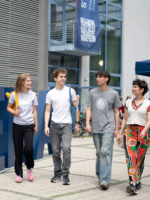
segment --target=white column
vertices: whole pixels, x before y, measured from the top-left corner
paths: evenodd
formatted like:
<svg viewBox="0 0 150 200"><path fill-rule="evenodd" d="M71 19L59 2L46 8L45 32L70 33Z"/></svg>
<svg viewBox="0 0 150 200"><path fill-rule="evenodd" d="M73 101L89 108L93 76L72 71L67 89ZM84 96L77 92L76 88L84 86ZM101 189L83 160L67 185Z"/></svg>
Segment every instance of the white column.
<svg viewBox="0 0 150 200"><path fill-rule="evenodd" d="M131 0L129 1L127 0L123 1L123 56L123 61L122 63L123 67L122 74L123 80L122 84L123 92L123 97L125 101L126 96L130 95L133 99L132 88L132 81L137 78L135 74L135 62L137 61L141 61L150 59L150 28L149 24L150 14L149 10L150 6L150 1L148 0L142 1L144 0ZM149 85L149 77L144 76L140 76L138 75L138 78L146 80ZM148 98L149 98L149 93L148 93L144 96Z"/></svg>
<svg viewBox="0 0 150 200"><path fill-rule="evenodd" d="M80 82L81 87L89 87L90 83L90 76L89 78L90 72L89 74L90 68L90 56L82 56L81 61L81 71ZM89 93L89 89L81 89L81 110L85 112L86 110L85 102L87 98Z"/></svg>

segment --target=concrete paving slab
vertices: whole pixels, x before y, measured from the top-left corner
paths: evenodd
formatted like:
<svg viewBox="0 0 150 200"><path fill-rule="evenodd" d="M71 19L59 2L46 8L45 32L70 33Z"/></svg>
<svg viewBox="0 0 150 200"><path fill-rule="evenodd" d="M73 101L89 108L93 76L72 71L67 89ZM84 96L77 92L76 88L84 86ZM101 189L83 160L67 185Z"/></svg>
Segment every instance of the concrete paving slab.
<svg viewBox="0 0 150 200"><path fill-rule="evenodd" d="M77 145L84 145L93 144L93 138L91 137L84 137L83 139L81 138L72 138L72 146Z"/></svg>
<svg viewBox="0 0 150 200"><path fill-rule="evenodd" d="M95 152L96 154L95 149L82 148L78 147L74 147L73 149L72 147L72 155L74 155L76 157L85 159L89 159L96 158Z"/></svg>
<svg viewBox="0 0 150 200"><path fill-rule="evenodd" d="M16 193L12 193L8 191L0 191L0 199L7 200L38 200L39 198L29 196L25 196L18 193L14 194Z"/></svg>
<svg viewBox="0 0 150 200"><path fill-rule="evenodd" d="M52 156L46 156L45 159L39 161L35 161L35 167L33 170L35 178L33 182L29 182L27 178L26 166L23 167L24 171L24 175L23 182L19 184L15 183L16 176L13 169L10 170L0 175L0 200L16 200L20 199L31 200L35 199L42 200L77 200L75 199L84 200L96 200L103 199L108 200L133 199L131 200L149 199L150 197L150 149L146 155L145 166L142 181L143 184L141 189L136 196L131 196L126 193L126 188L128 184L128 178L126 162L124 151L115 145L114 146L114 152L112 170L112 181L110 187L107 191L102 191L99 186L97 178L95 174L96 151L94 147L92 138L87 137L83 139L81 138L73 138L72 143L72 162L70 172L71 172L70 176L71 186L66 186L62 185L62 181L55 184L50 182L50 180L53 176L53 171L54 167L53 165ZM44 153L47 154L47 145L45 145Z"/></svg>
<svg viewBox="0 0 150 200"><path fill-rule="evenodd" d="M146 191L148 191L148 187L146 187L143 189L144 193L144 196L142 191L139 191L139 194L134 196L129 195L131 194L126 193L126 188L127 184L123 184L125 183L121 184L120 183L121 187L115 186L111 186L108 191L104 191L97 187L95 188L91 188L91 190L87 191L77 191L77 193L75 194L69 194L66 197L67 200L77 200L77 199L81 200L85 199L94 200L103 199L112 200L129 199L129 198L133 200L139 200L144 198L148 198L149 192ZM64 196L56 198L59 200L64 200Z"/></svg>

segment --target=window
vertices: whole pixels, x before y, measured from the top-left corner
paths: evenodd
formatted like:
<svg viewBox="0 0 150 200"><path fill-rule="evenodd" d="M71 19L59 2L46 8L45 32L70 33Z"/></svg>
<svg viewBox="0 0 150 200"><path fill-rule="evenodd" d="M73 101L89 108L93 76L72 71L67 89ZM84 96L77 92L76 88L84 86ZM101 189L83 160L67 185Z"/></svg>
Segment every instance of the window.
<svg viewBox="0 0 150 200"><path fill-rule="evenodd" d="M98 7L99 13L104 14L105 16L106 12L106 2L104 1L99 0Z"/></svg>
<svg viewBox="0 0 150 200"><path fill-rule="evenodd" d="M107 0L112 3L119 4L121 5L122 4L122 0Z"/></svg>
<svg viewBox="0 0 150 200"><path fill-rule="evenodd" d="M90 72L90 86L95 86L99 87L97 85L97 80L96 82L95 76L96 72Z"/></svg>
<svg viewBox="0 0 150 200"><path fill-rule="evenodd" d="M107 65L106 69L111 73L121 74L120 73L121 63L121 21L115 20L116 19L107 18Z"/></svg>
<svg viewBox="0 0 150 200"><path fill-rule="evenodd" d="M57 2L64 3L66 1L64 0L54 0Z"/></svg>
<svg viewBox="0 0 150 200"><path fill-rule="evenodd" d="M64 56L52 54L49 53L48 65L57 66L58 67L62 67L63 65L63 59L64 61L63 57Z"/></svg>
<svg viewBox="0 0 150 200"><path fill-rule="evenodd" d="M48 67L48 82L54 83L55 82L53 78L52 73L56 68Z"/></svg>
<svg viewBox="0 0 150 200"><path fill-rule="evenodd" d="M55 5L56 4L51 4L51 20L50 35L50 39L52 40L59 41L59 42L63 40L63 30L62 28L63 26L62 21L63 23L64 10L63 6Z"/></svg>
<svg viewBox="0 0 150 200"><path fill-rule="evenodd" d="M110 5L108 5L107 10L108 14L114 17L121 18L121 8L119 7L114 6Z"/></svg>
<svg viewBox="0 0 150 200"><path fill-rule="evenodd" d="M106 25L105 27L106 23L105 22L106 18L102 16L100 17L101 23L101 30L100 39L101 51L101 55L95 56L90 56L90 70L95 71L103 70L105 65L105 29Z"/></svg>
<svg viewBox="0 0 150 200"><path fill-rule="evenodd" d="M76 1L74 0L64 0L67 2L65 3L75 7L76 5Z"/></svg>
<svg viewBox="0 0 150 200"><path fill-rule="evenodd" d="M62 22L63 20L63 8L64 7L60 6L54 4L51 4L51 24L59 22Z"/></svg>
<svg viewBox="0 0 150 200"><path fill-rule="evenodd" d="M111 81L110 79L109 86L121 87L120 86L120 77L115 77L111 76Z"/></svg>
<svg viewBox="0 0 150 200"><path fill-rule="evenodd" d="M67 70L66 83L67 84L75 85L79 85L79 71L77 70L71 70L65 69ZM55 82L53 78L52 73L56 68L57 70L57 67L49 67L48 70L48 82L54 83Z"/></svg>
<svg viewBox="0 0 150 200"><path fill-rule="evenodd" d="M65 55L59 54L57 54L49 52L48 65L48 82L50 83L54 83L53 76L52 77L52 72L59 67L64 68L67 70L66 84L77 85L78 87L79 83L79 68L80 62L79 57Z"/></svg>
<svg viewBox="0 0 150 200"><path fill-rule="evenodd" d="M78 68L79 66L79 59L74 57L69 57L65 56L65 67L68 68Z"/></svg>
<svg viewBox="0 0 150 200"><path fill-rule="evenodd" d="M76 21L76 8L74 7L69 6L65 6L65 21L71 21L69 20L73 21Z"/></svg>
<svg viewBox="0 0 150 200"><path fill-rule="evenodd" d="M77 70L67 70L67 77L66 84L68 84L79 85L79 71Z"/></svg>

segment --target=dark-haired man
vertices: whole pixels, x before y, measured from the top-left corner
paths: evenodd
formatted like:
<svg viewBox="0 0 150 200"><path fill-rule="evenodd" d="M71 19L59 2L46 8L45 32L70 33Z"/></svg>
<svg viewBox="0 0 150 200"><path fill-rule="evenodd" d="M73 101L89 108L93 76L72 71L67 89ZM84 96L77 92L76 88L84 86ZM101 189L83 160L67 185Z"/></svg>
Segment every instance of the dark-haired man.
<svg viewBox="0 0 150 200"><path fill-rule="evenodd" d="M103 189L108 189L111 179L112 158L113 152L113 148L114 136L116 137L118 135L119 127L119 111L120 103L118 93L108 87L111 77L110 73L106 71L100 71L95 74L95 78L99 87L99 88L92 89L89 94L88 98L86 102L87 107L86 118L86 130L91 133L91 127L89 123L90 121L91 115L92 117L92 128L94 144L96 149L96 157L97 155L96 164L96 174L98 178L100 186Z"/></svg>
<svg viewBox="0 0 150 200"><path fill-rule="evenodd" d="M70 110L71 110L69 91L69 87L65 86L66 78L66 74L67 74L66 70L62 68L57 68L59 69L54 70L52 74L56 84L56 87L48 92L46 98L45 120L45 133L48 137L50 133L50 135L53 154L54 172L54 176L51 180L51 182L56 183L60 180L60 179L63 174L63 185L69 185L70 183L69 176L68 176L71 163L71 150L72 128L72 118ZM78 125L79 119L78 102L77 100L75 90L71 89L72 102L75 107L77 108L76 115L76 119L75 134L78 133L79 129L79 123ZM49 130L48 124L50 116L51 106L53 108L51 124L50 131ZM60 155L62 149L63 155L63 160L61 160L61 156Z"/></svg>

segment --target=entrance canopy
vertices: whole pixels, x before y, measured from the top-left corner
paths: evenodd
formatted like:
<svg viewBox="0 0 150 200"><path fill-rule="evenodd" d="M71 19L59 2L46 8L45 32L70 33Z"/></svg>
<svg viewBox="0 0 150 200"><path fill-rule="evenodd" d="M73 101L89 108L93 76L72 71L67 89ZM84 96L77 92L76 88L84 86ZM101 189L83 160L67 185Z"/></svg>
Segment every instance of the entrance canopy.
<svg viewBox="0 0 150 200"><path fill-rule="evenodd" d="M138 75L150 76L150 60L148 60L144 61L136 62L135 73Z"/></svg>

